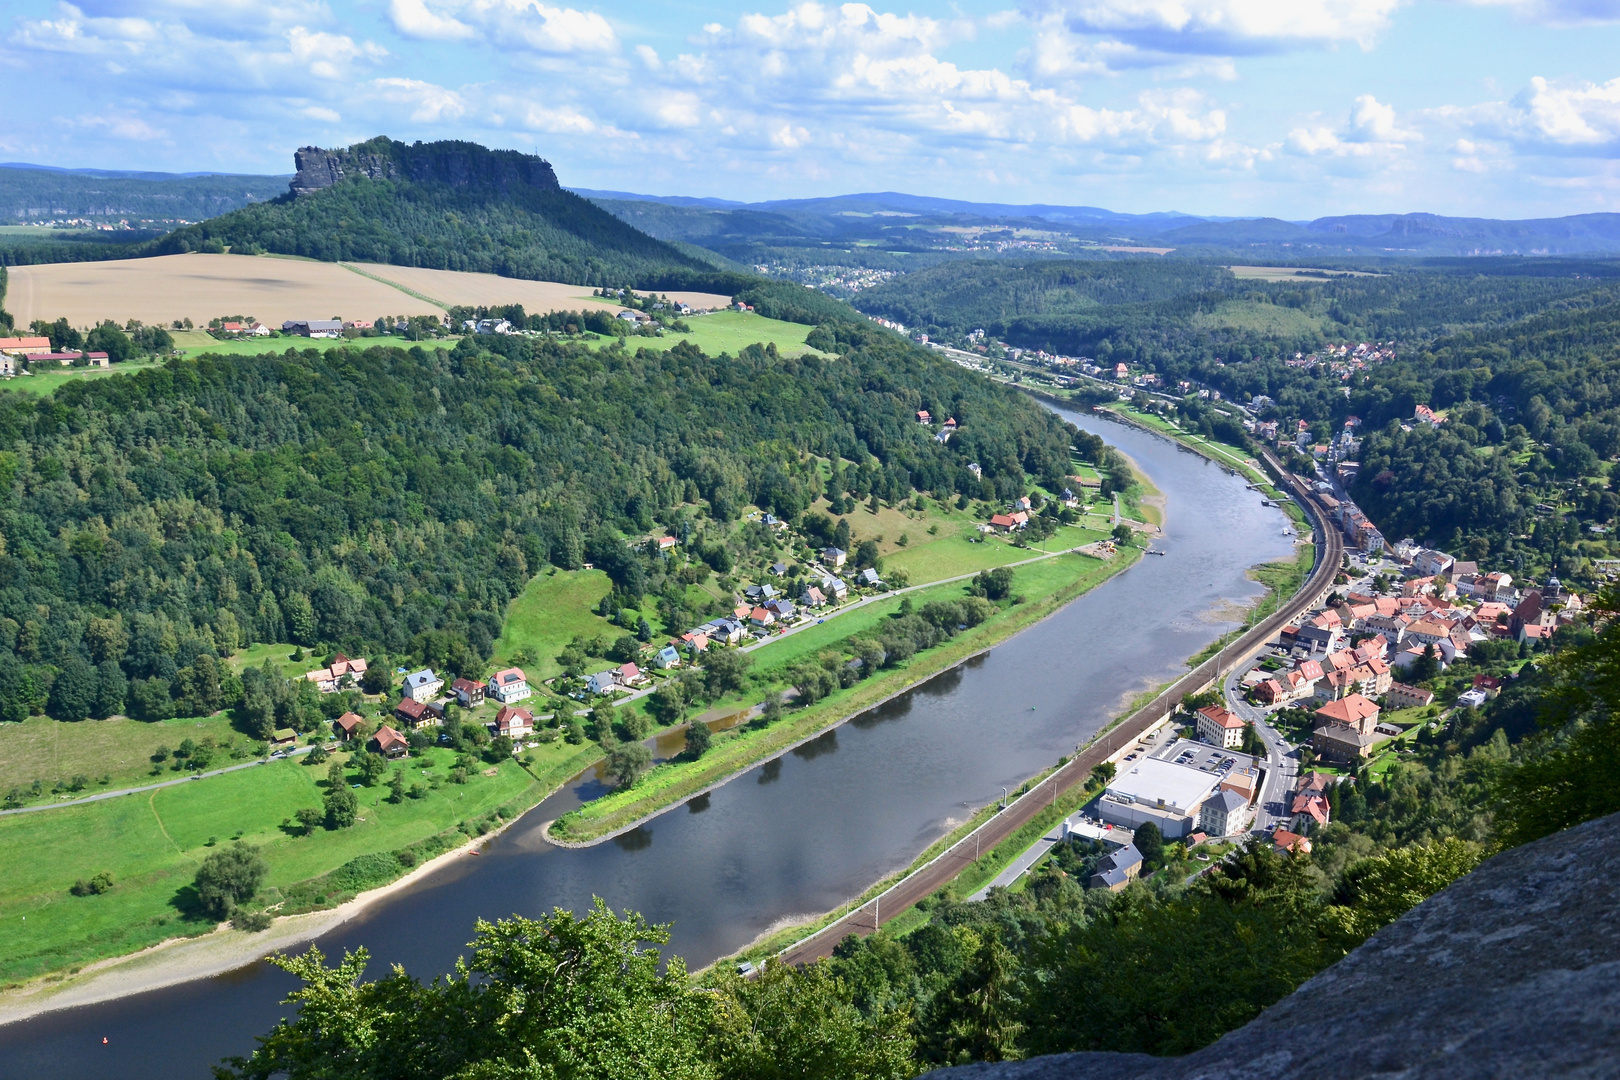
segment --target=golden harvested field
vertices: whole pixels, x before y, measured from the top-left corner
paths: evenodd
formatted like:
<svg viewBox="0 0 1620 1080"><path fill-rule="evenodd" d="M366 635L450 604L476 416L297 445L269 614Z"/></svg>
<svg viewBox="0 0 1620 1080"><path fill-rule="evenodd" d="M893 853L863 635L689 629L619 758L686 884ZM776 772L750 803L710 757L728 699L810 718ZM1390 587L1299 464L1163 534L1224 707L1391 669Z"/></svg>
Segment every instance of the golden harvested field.
<svg viewBox="0 0 1620 1080"><path fill-rule="evenodd" d="M591 296L591 287L502 277L487 274L374 264L353 264L366 274L386 279L404 288L439 301L446 307L454 305L487 305L519 303L530 313L597 308L619 309L619 305ZM672 300L682 300L696 308L721 308L730 304L730 297L716 294L689 292L667 293Z"/></svg>
<svg viewBox="0 0 1620 1080"><path fill-rule="evenodd" d="M1248 279L1272 282L1283 281L1319 281L1328 277L1349 277L1382 276L1376 273L1352 270L1312 268L1235 265L1227 267L1238 279Z"/></svg>
<svg viewBox="0 0 1620 1080"><path fill-rule="evenodd" d="M65 317L76 327L111 318L122 323L132 318L162 326L186 317L201 325L219 316L248 315L275 327L287 319L374 319L380 316L442 314L446 306L520 303L531 313L599 307L614 309L618 305L589 297L589 287L504 278L493 275L370 264L348 265L297 259L195 253L144 259L12 267L6 305L20 325ZM729 303L729 297L698 293L671 293L696 307L719 307Z"/></svg>

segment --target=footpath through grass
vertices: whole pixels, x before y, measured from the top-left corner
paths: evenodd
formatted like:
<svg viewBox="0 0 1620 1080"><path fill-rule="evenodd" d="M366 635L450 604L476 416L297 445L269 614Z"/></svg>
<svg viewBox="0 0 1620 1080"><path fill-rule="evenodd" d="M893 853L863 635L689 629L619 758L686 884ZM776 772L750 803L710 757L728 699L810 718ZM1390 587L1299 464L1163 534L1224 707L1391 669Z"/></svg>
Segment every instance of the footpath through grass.
<svg viewBox="0 0 1620 1080"><path fill-rule="evenodd" d="M359 788L360 819L353 827L305 835L291 822L299 808L321 806L328 766L282 760L153 792L42 812L0 817L0 983L8 984L133 952L169 938L209 932L216 924L195 910L191 882L207 853L238 838L260 848L271 870L255 904L282 914L338 905L361 891L394 881L420 863L522 813L600 754L596 747L559 744L540 748L532 774L514 760L491 766L481 762L463 785L449 780L455 752L441 747L415 753L403 763L407 784L423 784L421 796L389 804L386 785ZM113 888L99 895L73 896L73 883L104 872L112 874Z"/></svg>
<svg viewBox="0 0 1620 1080"><path fill-rule="evenodd" d="M767 728L735 730L718 734L710 751L696 762L672 762L658 767L633 788L613 792L561 818L552 827L552 836L566 842L588 842L618 831L701 792L754 765L1007 638L1136 562L1141 550L1131 546L1108 562L1077 554L1065 554L1017 569L1013 591L1025 597L1025 603L1006 606L997 615L892 669L837 692ZM894 598L785 640L779 653L767 648L759 653L753 701L798 659L856 635L897 611L902 599ZM937 599L952 599L965 595L965 584L949 584L908 594L916 607Z"/></svg>

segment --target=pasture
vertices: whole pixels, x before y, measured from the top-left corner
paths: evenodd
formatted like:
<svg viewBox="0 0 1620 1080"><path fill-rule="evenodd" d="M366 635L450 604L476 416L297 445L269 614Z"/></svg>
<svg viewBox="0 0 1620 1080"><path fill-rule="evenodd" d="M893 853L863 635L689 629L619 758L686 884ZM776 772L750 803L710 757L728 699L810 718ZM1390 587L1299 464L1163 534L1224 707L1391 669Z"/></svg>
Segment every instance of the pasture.
<svg viewBox="0 0 1620 1080"><path fill-rule="evenodd" d="M691 329L687 332L666 331L662 337L631 337L624 339L626 348L633 352L642 348L660 352L666 351L682 341L688 341L709 355L736 354L747 345L774 343L782 356L799 356L807 353L822 354L805 343L813 327L771 319L752 312L717 311L708 315L686 317L684 321ZM597 336L597 344L606 345L617 339Z"/></svg>

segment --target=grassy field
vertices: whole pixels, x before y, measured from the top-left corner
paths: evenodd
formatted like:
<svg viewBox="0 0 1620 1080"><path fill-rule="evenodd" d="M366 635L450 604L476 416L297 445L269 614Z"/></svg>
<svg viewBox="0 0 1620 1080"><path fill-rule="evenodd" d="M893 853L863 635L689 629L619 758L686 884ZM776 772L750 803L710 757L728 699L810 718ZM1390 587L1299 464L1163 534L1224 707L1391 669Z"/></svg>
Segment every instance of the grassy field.
<svg viewBox="0 0 1620 1080"><path fill-rule="evenodd" d="M999 566L1030 558L1044 551L1056 551L1089 543L1105 536L1107 532L1064 525L1052 537L1032 548L1018 548L1004 540L993 537L981 539L974 522L965 520L965 515L943 526L937 536L911 534L911 544L884 557L884 569L903 568L914 585Z"/></svg>
<svg viewBox="0 0 1620 1080"><path fill-rule="evenodd" d="M81 793L61 792L61 799L82 797L103 790L139 785L176 776L167 771L154 778L151 756L160 746L173 750L186 737L200 743L206 736L220 746L244 750L255 744L232 729L224 714L207 718L175 720L147 723L122 718L65 723L41 717L0 725L0 794L40 779L50 801L60 801L48 794L56 782L68 783L75 776L84 776L91 782ZM239 762L227 751L215 754L216 768Z"/></svg>
<svg viewBox="0 0 1620 1080"><path fill-rule="evenodd" d="M0 382L0 389L13 390L29 394L48 395L69 382L127 374L156 366L154 361L127 361L107 368L89 367L76 367L46 368L43 364L29 375L20 375Z"/></svg>
<svg viewBox="0 0 1620 1080"><path fill-rule="evenodd" d="M601 836L699 792L738 770L765 759L822 728L869 707L933 673L945 669L1017 632L1134 562L1140 550L1134 549L1108 563L1079 554L1062 555L1016 570L1014 589L1026 602L1004 608L998 615L896 668L838 692L768 728L720 733L709 753L697 762L670 763L658 768L633 789L612 793L561 819L555 827L558 836L574 841ZM756 652L754 700L773 683L773 676L796 661L870 627L891 611L887 600ZM965 585L957 584L911 593L914 604L965 593Z"/></svg>
<svg viewBox="0 0 1620 1080"><path fill-rule="evenodd" d="M227 660L233 670L239 672L248 668L259 668L267 659L288 677L294 677L323 666L324 655L305 650L305 659L295 662L291 656L301 648L293 643L255 643L239 650Z"/></svg>
<svg viewBox="0 0 1620 1080"><path fill-rule="evenodd" d="M1331 329L1327 319L1295 308L1274 304L1243 300L1228 300L1222 302L1212 311L1193 316L1193 326L1203 329L1225 329L1246 331L1257 334L1302 336L1314 333L1324 333Z"/></svg>
<svg viewBox="0 0 1620 1080"><path fill-rule="evenodd" d="M597 570L573 572L554 570L531 580L523 593L510 604L501 636L496 643L492 666L506 663L522 651L533 657L525 670L533 683L562 673L555 657L577 636L592 637L609 631L609 624L593 613L594 606L612 589L607 573Z"/></svg>
<svg viewBox="0 0 1620 1080"><path fill-rule="evenodd" d="M297 337L255 338L248 337L221 341L201 331L170 331L179 352L188 356L195 356L207 353L228 356L255 356L267 354L283 355L289 348L301 351L312 348L323 351L345 346L353 346L363 349L375 345L409 346L413 343L394 337L347 339L320 339Z"/></svg>
<svg viewBox="0 0 1620 1080"><path fill-rule="evenodd" d="M707 315L686 317L685 321L691 329L687 334L668 331L661 337L631 337L624 339L626 348L633 352L641 348L664 352L686 339L709 355L735 354L747 345L774 343L781 355L792 356L818 352L806 345L804 341L813 327L766 318L752 312L718 311ZM594 346L605 346L618 339L595 336Z"/></svg>
<svg viewBox="0 0 1620 1080"><path fill-rule="evenodd" d="M196 870L213 845L229 843L236 836L260 848L271 868L263 898L272 904L299 883L330 873L360 856L396 851L488 814L514 799L533 798L542 786L515 762L504 763L490 775L477 771L466 785L442 783L421 798L388 805L386 786L360 789L360 822L348 829L298 837L282 824L301 807L320 805L326 769L283 761L154 792L58 810L0 818L0 981L11 982L104 957L131 952L169 937L212 929L211 921L191 916L187 895ZM445 777L453 753L435 749L407 761L406 775L413 781ZM114 887L102 895L75 897L68 891L75 881L104 871L113 875Z"/></svg>

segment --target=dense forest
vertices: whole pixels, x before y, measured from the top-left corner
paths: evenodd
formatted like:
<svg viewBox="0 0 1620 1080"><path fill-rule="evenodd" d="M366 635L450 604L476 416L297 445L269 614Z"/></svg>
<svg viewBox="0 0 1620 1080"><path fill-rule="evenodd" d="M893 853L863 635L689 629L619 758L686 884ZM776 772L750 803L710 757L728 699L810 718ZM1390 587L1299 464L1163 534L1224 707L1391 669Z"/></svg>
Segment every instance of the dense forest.
<svg viewBox="0 0 1620 1080"><path fill-rule="evenodd" d="M1307 421L1315 442L1324 442L1354 415L1364 436L1354 496L1390 539L1410 536L1522 574L1580 576L1593 558L1610 557L1620 501L1609 480L1620 446L1620 265L1594 262L1505 260L1438 262L1379 273L1270 283L1239 279L1220 266L1138 259L1127 262L1040 263L1021 268L998 263L961 263L907 276L859 294L860 307L950 337L979 327L1011 344L1090 356L1104 364L1126 363L1159 375L1165 387L1187 379L1245 404L1264 395L1258 420ZM1352 373L1295 362L1334 343L1393 341L1396 357ZM1242 441L1234 418L1193 402L1182 409L1196 422L1213 420L1231 441ZM1440 410L1448 419L1437 428L1411 422L1418 404Z"/></svg>
<svg viewBox="0 0 1620 1080"><path fill-rule="evenodd" d="M665 353L590 350L544 338L466 338L452 350L382 348L175 361L131 376L69 384L49 399L0 390L0 634L0 718L42 712L68 719L127 711L142 717L205 714L230 703L235 690L216 663L247 642L333 643L355 655L389 654L471 671L488 659L508 602L547 564L571 569L593 560L630 596L658 587L623 539L705 518L732 520L750 503L794 518L828 483L818 458L836 463L838 482L859 497L904 498L919 490L1012 498L1032 476L1060 485L1076 433L1031 401L935 358L882 330L857 322L838 325L845 344L838 359L787 359L754 345L734 357L709 357L684 343ZM919 408L959 418L962 431L945 446L912 418Z"/></svg>
<svg viewBox="0 0 1620 1080"><path fill-rule="evenodd" d="M604 908L477 924L466 968L429 985L396 969L365 982L368 955L349 955L333 968L316 952L276 961L303 981L289 1000L298 1010L265 1036L252 1058L230 1062L223 1075L300 1080L330 1075L335 1062L348 1077L511 1076L753 1078L902 1078L942 1065L1078 1051L1183 1054L1245 1023L1391 921L1493 853L1620 809L1612 772L1620 766L1620 628L1608 619L1620 597L1608 596L1599 627L1566 627L1557 653L1536 657L1486 709L1464 709L1426 724L1410 755L1379 777L1359 776L1330 789L1333 823L1315 831L1312 852L1286 855L1261 837L1195 879L1148 872L1171 859L1173 845L1139 830L1145 877L1117 893L1081 887L1099 853L1087 840L1060 844L1021 890L966 903L948 889L920 904L927 922L911 932L844 939L831 959L796 970L773 964L746 980L722 966L690 980L678 957L660 970L664 929ZM1447 679L1464 686L1474 674L1517 666L1516 654L1464 661Z"/></svg>

